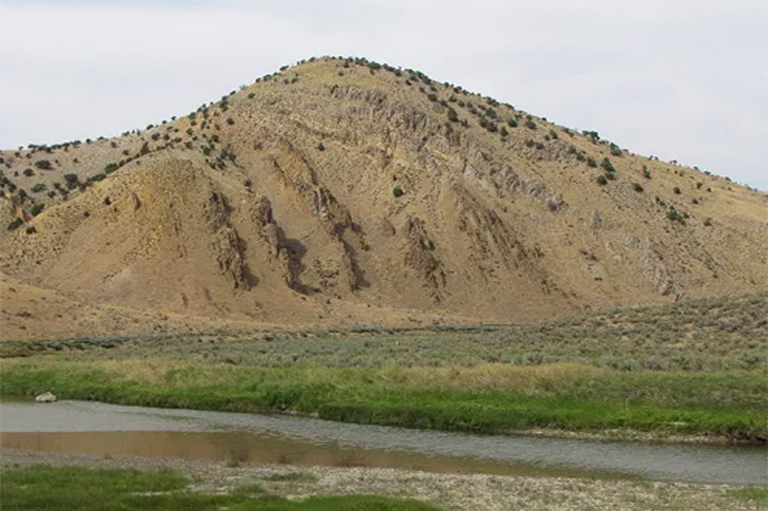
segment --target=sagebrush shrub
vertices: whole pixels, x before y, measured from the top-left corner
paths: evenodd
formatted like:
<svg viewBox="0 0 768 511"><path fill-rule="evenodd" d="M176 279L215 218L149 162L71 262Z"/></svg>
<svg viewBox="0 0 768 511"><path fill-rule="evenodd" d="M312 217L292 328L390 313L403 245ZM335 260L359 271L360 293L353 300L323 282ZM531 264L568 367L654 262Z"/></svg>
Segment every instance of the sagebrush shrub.
<svg viewBox="0 0 768 511"><path fill-rule="evenodd" d="M615 168L613 167L612 163L609 158L605 157L601 163L601 167L607 172L609 173L613 173L615 172Z"/></svg>
<svg viewBox="0 0 768 511"><path fill-rule="evenodd" d="M7 228L10 232L16 229L21 226L24 222L22 218L15 218L14 220L10 222Z"/></svg>
<svg viewBox="0 0 768 511"><path fill-rule="evenodd" d="M684 216L679 213L674 207L670 207L666 215L669 220L678 222L684 224L685 222Z"/></svg>

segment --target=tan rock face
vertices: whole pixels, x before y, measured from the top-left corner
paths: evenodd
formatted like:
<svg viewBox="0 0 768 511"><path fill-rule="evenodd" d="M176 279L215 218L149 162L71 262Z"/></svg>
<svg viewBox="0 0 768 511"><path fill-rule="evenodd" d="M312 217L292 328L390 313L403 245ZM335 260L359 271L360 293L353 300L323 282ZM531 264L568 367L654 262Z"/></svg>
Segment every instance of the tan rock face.
<svg viewBox="0 0 768 511"><path fill-rule="evenodd" d="M109 140L2 154L5 198L0 198L0 220L28 219L0 239L3 338L70 335L97 331L158 332L210 327L215 322L310 324L390 324L405 321L528 321L590 309L669 301L684 296L750 293L768 288L767 195L702 172L641 157L486 98L402 70L372 70L360 63L320 58L257 83L180 119ZM52 168L28 177L22 170L40 158L52 161ZM38 181L55 193L28 193ZM66 186L74 174L87 187ZM34 204L45 204L43 211L31 217ZM613 172L600 168L607 157Z"/></svg>

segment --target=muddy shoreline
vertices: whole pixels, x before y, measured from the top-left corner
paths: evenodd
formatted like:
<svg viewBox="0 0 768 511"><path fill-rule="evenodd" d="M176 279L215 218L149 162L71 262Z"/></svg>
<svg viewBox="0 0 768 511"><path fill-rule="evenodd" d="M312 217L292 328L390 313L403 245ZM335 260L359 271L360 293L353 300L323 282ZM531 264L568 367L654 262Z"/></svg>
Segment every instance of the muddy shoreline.
<svg viewBox="0 0 768 511"><path fill-rule="evenodd" d="M483 508L489 511L509 511L518 509L547 510L605 509L639 511L649 509L682 511L689 509L712 510L731 509L736 511L763 509L760 502L735 498L732 493L740 486L668 482L622 481L563 478L548 478L466 474L442 474L405 470L352 467L296 467L287 465L214 462L168 458L118 457L94 455L52 453L3 448L0 452L0 466L7 468L41 464L148 470L163 468L176 469L186 474L194 481L192 489L209 492L227 492L241 486L258 484L270 493L293 499L300 499L317 494L373 494L413 498L433 503L447 510L471 510ZM298 474L302 476L288 481L273 481L274 475Z"/></svg>

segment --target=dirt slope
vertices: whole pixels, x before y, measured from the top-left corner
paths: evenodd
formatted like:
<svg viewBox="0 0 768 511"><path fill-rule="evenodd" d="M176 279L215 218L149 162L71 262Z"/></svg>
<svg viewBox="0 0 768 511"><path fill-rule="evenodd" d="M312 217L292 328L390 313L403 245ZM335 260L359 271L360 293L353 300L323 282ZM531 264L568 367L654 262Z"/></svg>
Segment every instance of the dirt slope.
<svg viewBox="0 0 768 511"><path fill-rule="evenodd" d="M438 84L419 72L403 71L361 60L322 58L282 70L183 117L114 138L2 152L3 176L0 221L16 229L2 231L0 270L17 284L13 295L2 286L3 339L31 336L7 319L22 289L62 295L85 307L116 307L130 316L147 312L197 321L310 325L413 322L526 321L591 309L670 301L684 297L758 292L768 288L767 195L699 171L638 156L601 139L596 133L581 134L449 84ZM36 335L56 335L41 323L33 328Z"/></svg>

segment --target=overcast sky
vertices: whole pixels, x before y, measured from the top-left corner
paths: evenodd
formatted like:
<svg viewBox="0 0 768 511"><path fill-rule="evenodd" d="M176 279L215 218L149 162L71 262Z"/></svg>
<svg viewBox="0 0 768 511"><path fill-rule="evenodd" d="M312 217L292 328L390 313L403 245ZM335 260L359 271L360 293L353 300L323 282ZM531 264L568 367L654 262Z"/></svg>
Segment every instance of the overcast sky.
<svg viewBox="0 0 768 511"><path fill-rule="evenodd" d="M348 0L218 1L124 0L102 1L0 0L0 149L112 135L187 113L285 64L317 55L363 56L378 62L420 70L439 81L448 81L572 128L593 130L631 151L708 170L768 191L768 2L764 0L561 0L517 1L463 0Z"/></svg>

